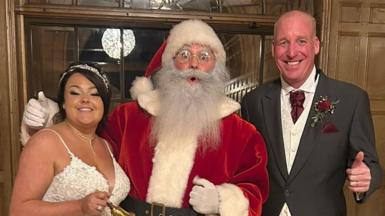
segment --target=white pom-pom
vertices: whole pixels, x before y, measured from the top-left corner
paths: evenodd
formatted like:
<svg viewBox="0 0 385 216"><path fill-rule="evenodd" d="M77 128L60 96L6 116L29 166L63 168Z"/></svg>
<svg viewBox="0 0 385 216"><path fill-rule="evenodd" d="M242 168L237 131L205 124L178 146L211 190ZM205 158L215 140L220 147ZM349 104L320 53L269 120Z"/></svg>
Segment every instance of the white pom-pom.
<svg viewBox="0 0 385 216"><path fill-rule="evenodd" d="M136 79L134 81L130 90L131 98L135 100L137 99L138 95L148 92L153 90L153 85L150 79L146 77L136 77Z"/></svg>

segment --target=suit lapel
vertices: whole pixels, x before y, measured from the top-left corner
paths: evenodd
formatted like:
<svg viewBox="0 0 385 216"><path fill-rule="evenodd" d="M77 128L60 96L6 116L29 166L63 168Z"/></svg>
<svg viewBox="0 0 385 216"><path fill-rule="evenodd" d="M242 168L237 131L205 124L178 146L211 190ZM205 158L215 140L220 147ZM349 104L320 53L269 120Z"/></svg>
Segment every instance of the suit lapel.
<svg viewBox="0 0 385 216"><path fill-rule="evenodd" d="M319 100L320 96L328 96L328 81L326 76L322 72L318 71L319 73L319 79L313 99L306 123L304 130L302 134L300 142L293 166L289 175L289 182L293 180L297 174L298 174L305 164L313 149L316 144L317 136L319 136L321 132L321 124L316 124L315 127L311 127L312 117L316 115L314 108L313 108L315 101Z"/></svg>
<svg viewBox="0 0 385 216"><path fill-rule="evenodd" d="M285 180L288 178L288 174L284 150L281 121L280 100L281 87L279 79L277 82L274 82L270 90L266 94L262 101L263 111L265 118L265 122L267 134L271 144L270 149L273 152L276 163L280 172L282 176Z"/></svg>

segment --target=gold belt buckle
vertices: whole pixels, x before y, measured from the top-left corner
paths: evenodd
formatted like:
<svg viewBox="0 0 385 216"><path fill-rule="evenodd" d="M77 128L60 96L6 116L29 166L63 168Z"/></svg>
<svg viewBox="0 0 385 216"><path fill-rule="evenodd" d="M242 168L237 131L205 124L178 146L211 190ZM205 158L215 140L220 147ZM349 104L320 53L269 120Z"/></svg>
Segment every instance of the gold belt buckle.
<svg viewBox="0 0 385 216"><path fill-rule="evenodd" d="M151 203L150 216L166 216L166 206L164 204L156 203ZM154 215L154 207L160 207L161 209L161 214L159 215Z"/></svg>
<svg viewBox="0 0 385 216"><path fill-rule="evenodd" d="M128 212L124 210L124 209L118 206L116 206L110 202L107 202L107 204L111 211L111 215L114 216L136 216L136 214L132 212Z"/></svg>

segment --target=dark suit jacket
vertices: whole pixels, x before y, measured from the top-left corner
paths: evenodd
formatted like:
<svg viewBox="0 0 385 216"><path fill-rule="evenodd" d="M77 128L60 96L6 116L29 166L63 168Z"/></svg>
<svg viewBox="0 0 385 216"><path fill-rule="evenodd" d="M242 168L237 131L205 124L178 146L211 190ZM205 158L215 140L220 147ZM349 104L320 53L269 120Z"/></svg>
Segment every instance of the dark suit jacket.
<svg viewBox="0 0 385 216"><path fill-rule="evenodd" d="M328 78L318 70L319 80L312 104L319 100L320 96L327 96L331 102L339 100L334 112L322 123L318 122L315 126L311 127L312 118L316 113L314 107L311 108L300 142L296 157L290 173L288 174L285 157L281 123L280 104L281 83L279 79L273 82L261 86L245 95L242 102L242 117L254 124L263 135L265 139L269 156L268 165L270 184L270 192L269 197L263 208L263 215L270 216L278 216L285 202L286 202L293 216L329 216L346 215L346 209L343 188L346 177L346 169L351 166L357 152L362 150L365 154L365 162L371 170L372 178L370 188L366 195L370 194L379 186L382 174L375 148L375 139L369 104L369 99L367 93L361 89L353 85ZM326 133L321 131L325 123L334 124L338 131Z"/></svg>

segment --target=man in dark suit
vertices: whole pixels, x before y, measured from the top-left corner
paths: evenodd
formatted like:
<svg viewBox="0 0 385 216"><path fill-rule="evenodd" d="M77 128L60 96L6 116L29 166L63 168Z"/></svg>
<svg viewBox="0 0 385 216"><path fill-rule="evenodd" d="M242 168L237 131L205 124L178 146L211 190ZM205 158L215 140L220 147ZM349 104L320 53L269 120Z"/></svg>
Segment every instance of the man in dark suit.
<svg viewBox="0 0 385 216"><path fill-rule="evenodd" d="M323 216L346 215L346 209L343 188L346 178L348 188L354 193L357 202L361 202L379 186L382 174L378 161L375 145L374 131L370 111L368 95L365 91L353 85L328 78L319 70L315 69L314 60L320 49L320 42L316 35L314 18L306 13L298 11L291 11L282 15L275 24L272 48L276 64L280 72L280 79L263 85L247 94L242 100L242 117L254 124L263 135L267 144L269 158L268 165L270 184L270 192L269 197L263 208L263 215L270 216Z"/></svg>

